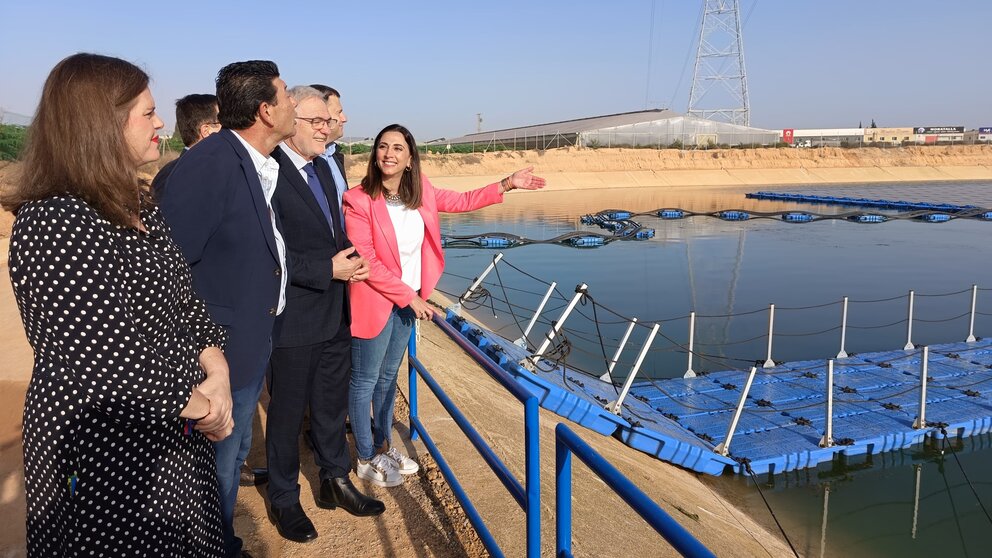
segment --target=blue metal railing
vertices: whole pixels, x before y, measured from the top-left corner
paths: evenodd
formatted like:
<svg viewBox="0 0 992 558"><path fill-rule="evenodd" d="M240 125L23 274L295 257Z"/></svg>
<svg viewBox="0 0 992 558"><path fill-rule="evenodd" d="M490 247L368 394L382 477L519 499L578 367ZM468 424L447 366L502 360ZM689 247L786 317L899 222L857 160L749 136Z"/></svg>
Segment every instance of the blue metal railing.
<svg viewBox="0 0 992 558"><path fill-rule="evenodd" d="M563 423L556 425L556 554L560 558L571 558L572 524L572 469L571 465L573 453L661 535L673 548L686 557L715 558L714 554L639 489L626 477Z"/></svg>
<svg viewBox="0 0 992 558"><path fill-rule="evenodd" d="M417 400L417 375L421 377L514 499L526 513L526 555L531 558L540 557L540 473L538 416L539 404L538 399L504 370L496 365L454 330L443 318L435 317L434 322L483 367L486 372L524 405L525 477L524 486L488 445L417 358L416 331L412 332L409 342L409 383L411 439L415 440L422 436L424 444L437 463L442 473L489 553L496 557L505 556L488 528L419 418Z"/></svg>

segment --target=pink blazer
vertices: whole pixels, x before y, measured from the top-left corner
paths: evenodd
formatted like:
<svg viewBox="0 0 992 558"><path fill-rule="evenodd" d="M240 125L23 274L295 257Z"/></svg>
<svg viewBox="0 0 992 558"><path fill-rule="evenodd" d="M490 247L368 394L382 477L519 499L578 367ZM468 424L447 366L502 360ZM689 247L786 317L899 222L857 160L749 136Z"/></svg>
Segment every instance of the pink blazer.
<svg viewBox="0 0 992 558"><path fill-rule="evenodd" d="M383 195L374 200L359 186L344 193L343 202L347 235L359 254L368 260L371 273L366 281L349 285L351 309L351 331L353 336L365 339L374 337L382 331L394 305L406 308L417 293L403 282L396 235ZM435 188L422 174L422 204L419 211L425 225L425 235L422 250L421 285L420 296L426 300L433 291L444 269L444 262L439 223L439 212L465 212L502 202L503 198L499 182L472 191L461 193Z"/></svg>

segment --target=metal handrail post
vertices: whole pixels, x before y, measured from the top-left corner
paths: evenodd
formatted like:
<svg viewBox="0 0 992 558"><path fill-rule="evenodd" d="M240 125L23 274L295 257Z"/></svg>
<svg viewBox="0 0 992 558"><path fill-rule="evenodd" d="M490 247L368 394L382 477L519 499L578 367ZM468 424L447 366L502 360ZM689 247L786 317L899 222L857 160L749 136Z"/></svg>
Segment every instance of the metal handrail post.
<svg viewBox="0 0 992 558"><path fill-rule="evenodd" d="M631 334L638 321L638 318L632 318L630 323L608 367L608 371L600 377L601 380L612 382L612 373Z"/></svg>
<svg viewBox="0 0 992 558"><path fill-rule="evenodd" d="M848 314L849 297L844 296L842 306L842 321L841 328L840 349L836 358L840 359L849 357L846 351L846 334Z"/></svg>
<svg viewBox="0 0 992 558"><path fill-rule="evenodd" d="M416 328L412 328L408 344L408 365L409 383L408 381L409 401L410 435L411 441L415 441L419 439L419 432L415 425L418 413L417 376L417 371L413 362L417 355L416 334Z"/></svg>
<svg viewBox="0 0 992 558"><path fill-rule="evenodd" d="M724 440L713 450L723 456L729 455L729 448L738 422L743 410L744 404L756 373L756 366L751 366L747 381L728 429L728 433Z"/></svg>
<svg viewBox="0 0 992 558"><path fill-rule="evenodd" d="M527 349L528 336L539 318L539 317L554 291L557 285L557 282L551 282L550 286L527 326L523 332L521 337L514 342L514 344L522 348Z"/></svg>
<svg viewBox="0 0 992 558"><path fill-rule="evenodd" d="M563 326L564 322L587 291L587 285L583 283L576 287L575 294L570 302L557 321L554 322L552 327L546 335L541 345L535 353L521 360L519 364L531 371L535 371L537 364L550 345L556 334L560 331Z"/></svg>
<svg viewBox="0 0 992 558"><path fill-rule="evenodd" d="M763 364L763 368L771 368L776 366L776 364L772 359L773 332L774 328L774 323L775 305L770 303L769 312L768 341L767 346L767 357L765 363Z"/></svg>
<svg viewBox="0 0 992 558"><path fill-rule="evenodd" d="M555 462L556 486L555 490L556 496L556 557L571 556L572 552L571 528L572 522L572 452L560 437L556 435L555 448L556 457Z"/></svg>
<svg viewBox="0 0 992 558"><path fill-rule="evenodd" d="M977 285L973 285L972 289L972 293L970 317L969 334L965 342L971 343L976 341L976 338L974 334L974 327L976 311L977 297Z"/></svg>
<svg viewBox="0 0 992 558"><path fill-rule="evenodd" d="M660 324L655 324L640 352L634 365L624 384L616 402L611 410L615 415L620 415L622 404L630 389L638 371L644 360L660 328Z"/></svg>
<svg viewBox="0 0 992 558"><path fill-rule="evenodd" d="M689 315L689 330L688 353L688 360L687 369L682 378L693 378L697 376L692 367L694 351L694 339L695 321L696 315L695 311L691 311Z"/></svg>
<svg viewBox="0 0 992 558"><path fill-rule="evenodd" d="M826 403L825 432L819 444L820 447L833 447L832 430L833 387L834 367L834 359L828 359L827 364Z"/></svg>
<svg viewBox="0 0 992 558"><path fill-rule="evenodd" d="M462 302L465 301L484 280L489 273L493 270L498 262L503 258L504 254L500 251L493 259L481 275L475 279L471 285L459 298L452 307L453 310L457 315L460 311Z"/></svg>
<svg viewBox="0 0 992 558"><path fill-rule="evenodd" d="M539 558L541 554L541 494L540 471L539 403L536 397L531 397L524 402L525 416L524 425L525 453L526 519L526 538L527 556Z"/></svg>
<svg viewBox="0 0 992 558"><path fill-rule="evenodd" d="M690 558L715 558L714 554L623 474L563 423L559 423L555 428L556 442L556 502L560 503L563 496L562 485L571 479L571 453L575 454L600 479L671 545L678 554ZM571 556L571 511L569 486L563 493L568 497L567 514L562 514L562 508L558 507L556 527L557 550L555 556Z"/></svg>
<svg viewBox="0 0 992 558"><path fill-rule="evenodd" d="M913 424L913 429L922 429L926 428L926 419L925 415L926 397L928 369L928 363L929 347L925 345L922 349L921 368L920 403L919 415Z"/></svg>
<svg viewBox="0 0 992 558"><path fill-rule="evenodd" d="M908 299L907 342L903 349L908 351L914 349L914 345L912 342L912 332L914 308L914 290L909 291Z"/></svg>

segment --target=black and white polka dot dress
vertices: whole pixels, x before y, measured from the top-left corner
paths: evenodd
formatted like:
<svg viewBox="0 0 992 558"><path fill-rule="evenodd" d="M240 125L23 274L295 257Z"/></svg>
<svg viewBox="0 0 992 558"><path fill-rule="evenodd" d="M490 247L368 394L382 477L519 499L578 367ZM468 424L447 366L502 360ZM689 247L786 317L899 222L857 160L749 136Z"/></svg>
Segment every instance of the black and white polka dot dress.
<svg viewBox="0 0 992 558"><path fill-rule="evenodd" d="M23 439L27 504L27 545L29 557L81 556L221 557L223 544L213 449L208 440L178 417L203 375L197 359L202 348L224 344L225 331L211 322L201 301L193 295L189 270L155 206L141 212L148 234L110 224L85 202L73 197L55 197L24 204L15 219L10 244L9 269L17 302L35 359L23 417Z"/></svg>

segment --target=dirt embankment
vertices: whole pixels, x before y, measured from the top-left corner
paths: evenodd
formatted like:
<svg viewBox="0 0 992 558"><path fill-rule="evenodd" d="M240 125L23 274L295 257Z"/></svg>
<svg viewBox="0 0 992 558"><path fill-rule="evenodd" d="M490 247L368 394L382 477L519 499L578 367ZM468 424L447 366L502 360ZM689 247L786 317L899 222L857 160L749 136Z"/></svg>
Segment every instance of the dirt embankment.
<svg viewBox="0 0 992 558"><path fill-rule="evenodd" d="M559 149L544 151L478 153L474 154L426 155L422 159L424 172L437 184L456 189L465 189L477 186L483 181L496 180L520 168L533 165L556 189L569 190L596 189L619 187L705 187L858 183L967 180L992 180L992 146L930 146L890 149L872 148L850 149L833 148L811 149L732 149L697 151L637 149ZM348 174L354 184L363 176L368 155L348 157Z"/></svg>

